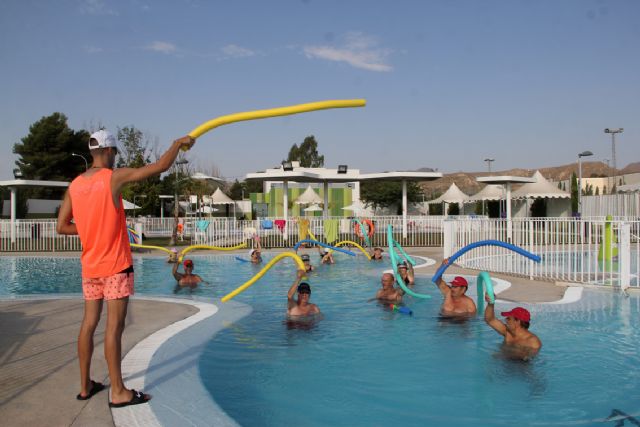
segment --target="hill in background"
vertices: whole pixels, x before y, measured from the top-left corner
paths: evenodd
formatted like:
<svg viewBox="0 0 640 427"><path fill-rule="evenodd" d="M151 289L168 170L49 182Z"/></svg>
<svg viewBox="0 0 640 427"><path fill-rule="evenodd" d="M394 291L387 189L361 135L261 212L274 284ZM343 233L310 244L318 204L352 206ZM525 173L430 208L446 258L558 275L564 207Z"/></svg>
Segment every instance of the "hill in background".
<svg viewBox="0 0 640 427"><path fill-rule="evenodd" d="M508 170L485 172L459 172L443 174L442 178L434 181L421 183L423 190L427 196L437 194L441 194L445 192L453 182L466 194L471 195L476 193L481 190L484 186L476 181L477 177L493 175L516 176L530 177L535 173L536 169L510 169ZM538 169L547 180L554 181L559 181L571 179L572 172L578 174L578 162L560 166L543 168ZM613 176L613 168L608 167L604 162L594 162L582 161L582 171L583 177ZM635 162L630 164L618 171L618 175L623 174L640 173L640 162ZM434 169L426 168L422 168L417 171L431 172Z"/></svg>

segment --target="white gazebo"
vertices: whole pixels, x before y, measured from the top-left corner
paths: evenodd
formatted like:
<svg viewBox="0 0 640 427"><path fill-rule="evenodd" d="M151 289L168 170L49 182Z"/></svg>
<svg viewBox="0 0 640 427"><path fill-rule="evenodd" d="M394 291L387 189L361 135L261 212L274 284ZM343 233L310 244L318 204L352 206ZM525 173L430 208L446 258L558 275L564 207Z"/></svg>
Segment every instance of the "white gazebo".
<svg viewBox="0 0 640 427"><path fill-rule="evenodd" d="M215 192L213 193L211 197L210 204L214 205L217 204L221 204L225 205L232 204L234 208L234 220L235 218L236 211L235 206L235 201L222 192L220 188L217 188Z"/></svg>
<svg viewBox="0 0 640 427"><path fill-rule="evenodd" d="M426 202L429 204L436 204L443 203L446 207L446 204L457 203L461 205L469 201L469 196L460 190L458 186L454 182L441 196L433 200ZM443 210L443 216L445 213L443 208Z"/></svg>
<svg viewBox="0 0 640 427"><path fill-rule="evenodd" d="M486 176L476 178L477 181L482 183L498 185L503 185L505 189L507 230L507 237L510 242L512 237L511 212L511 202L512 198L511 193L511 187L513 183L531 183L536 182L534 178L511 176Z"/></svg>
<svg viewBox="0 0 640 427"><path fill-rule="evenodd" d="M556 200L555 204L550 202L550 207L555 208L554 216L561 216L561 211L566 211L567 202L563 202L564 207L557 203L558 199L570 199L571 197L570 193L560 189L555 185L550 182L537 170L532 177L536 182L525 184L517 190L513 192L513 198L525 200L526 209L528 209L530 199L536 199L538 198Z"/></svg>
<svg viewBox="0 0 640 427"><path fill-rule="evenodd" d="M316 193L310 184L306 189L294 202L296 204L302 204L319 205L324 203L322 198Z"/></svg>
<svg viewBox="0 0 640 427"><path fill-rule="evenodd" d="M484 213L484 201L497 201L505 199L505 190L503 186L492 184L488 184L481 190L477 193L469 197L469 202L477 202L479 201L483 203L483 215Z"/></svg>

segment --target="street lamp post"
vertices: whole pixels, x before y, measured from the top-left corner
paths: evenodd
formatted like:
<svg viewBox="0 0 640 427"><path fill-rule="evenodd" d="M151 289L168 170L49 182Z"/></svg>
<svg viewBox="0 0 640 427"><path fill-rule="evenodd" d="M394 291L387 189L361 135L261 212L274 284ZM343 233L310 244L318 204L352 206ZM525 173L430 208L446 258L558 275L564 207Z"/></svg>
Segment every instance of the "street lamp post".
<svg viewBox="0 0 640 427"><path fill-rule="evenodd" d="M582 210L582 205L581 201L582 197L582 157L592 156L594 154L590 151L584 151L578 154L579 168L579 172L578 195L578 217L581 218Z"/></svg>
<svg viewBox="0 0 640 427"><path fill-rule="evenodd" d="M611 166L613 169L613 184L610 190L610 194L613 194L612 190L616 185L616 181L617 177L616 175L617 171L616 166L615 138L615 135L624 131L624 128L605 128L603 133L611 134L612 140L612 151Z"/></svg>
<svg viewBox="0 0 640 427"><path fill-rule="evenodd" d="M72 152L71 155L77 157L79 157L83 159L85 163L85 170L88 170L88 164L87 160L83 155L75 153Z"/></svg>
<svg viewBox="0 0 640 427"><path fill-rule="evenodd" d="M488 172L491 173L491 163L495 161L495 159L493 158L487 158L483 160L488 163Z"/></svg>

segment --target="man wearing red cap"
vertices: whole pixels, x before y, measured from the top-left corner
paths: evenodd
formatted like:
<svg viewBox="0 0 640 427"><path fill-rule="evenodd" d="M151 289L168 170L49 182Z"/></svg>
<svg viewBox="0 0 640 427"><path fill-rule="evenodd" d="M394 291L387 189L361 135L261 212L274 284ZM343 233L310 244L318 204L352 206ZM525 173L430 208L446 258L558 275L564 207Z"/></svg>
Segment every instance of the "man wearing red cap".
<svg viewBox="0 0 640 427"><path fill-rule="evenodd" d="M184 273L177 273L178 266L178 262L174 264L172 273L174 277L178 283L174 291L177 292L181 288L186 287L192 289L196 288L199 283L203 282L203 279L199 275L193 274L194 264L191 259L186 259L183 263L184 269Z"/></svg>
<svg viewBox="0 0 640 427"><path fill-rule="evenodd" d="M542 345L539 338L528 330L531 320L529 311L521 307L516 307L509 311L500 313L507 319L505 323L495 318L494 305L485 294L485 299L487 302L487 307L485 311L485 322L504 337L504 343L508 348L512 354L518 358L525 360L534 355L538 352Z"/></svg>
<svg viewBox="0 0 640 427"><path fill-rule="evenodd" d="M441 277L438 281L437 285L443 295L444 299L441 309L441 313L446 316L470 316L475 315L477 310L474 301L465 294L468 288L468 282L464 277L456 276L450 283L449 287ZM445 266L448 262L448 259L444 259L441 264Z"/></svg>

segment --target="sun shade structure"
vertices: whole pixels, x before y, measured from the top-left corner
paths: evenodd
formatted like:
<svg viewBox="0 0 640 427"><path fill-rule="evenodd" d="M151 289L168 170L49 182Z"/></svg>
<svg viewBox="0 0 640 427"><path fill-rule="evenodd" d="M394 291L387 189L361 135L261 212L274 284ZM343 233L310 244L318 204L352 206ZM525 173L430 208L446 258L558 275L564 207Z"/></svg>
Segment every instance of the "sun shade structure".
<svg viewBox="0 0 640 427"><path fill-rule="evenodd" d="M293 202L299 204L314 204L316 205L323 204L323 199L314 191L310 185L309 185L305 191Z"/></svg>
<svg viewBox="0 0 640 427"><path fill-rule="evenodd" d="M222 192L220 188L217 188L215 192L212 194L210 204L222 204L226 205L228 204L232 204L234 208L234 219L235 217L235 201L233 200L228 196Z"/></svg>
<svg viewBox="0 0 640 427"><path fill-rule="evenodd" d="M308 212L312 212L323 211L323 210L318 204L314 204L304 209L303 210L303 211Z"/></svg>
<svg viewBox="0 0 640 427"><path fill-rule="evenodd" d="M452 183L445 193L436 199L432 200L428 202L429 204L446 203L464 203L469 201L469 196L460 190L455 183Z"/></svg>
<svg viewBox="0 0 640 427"><path fill-rule="evenodd" d="M501 200L505 199L505 191L502 186L493 184L487 185L480 191L474 195L469 197L469 201L484 201L488 200L493 201Z"/></svg>
<svg viewBox="0 0 640 427"><path fill-rule="evenodd" d="M124 210L140 209L141 207L135 204L124 199L123 200L123 206Z"/></svg>
<svg viewBox="0 0 640 427"><path fill-rule="evenodd" d="M571 197L570 193L562 190L558 188L547 180L539 171L536 171L532 177L536 182L524 184L521 188L513 192L512 197L515 199L540 198L569 198Z"/></svg>

